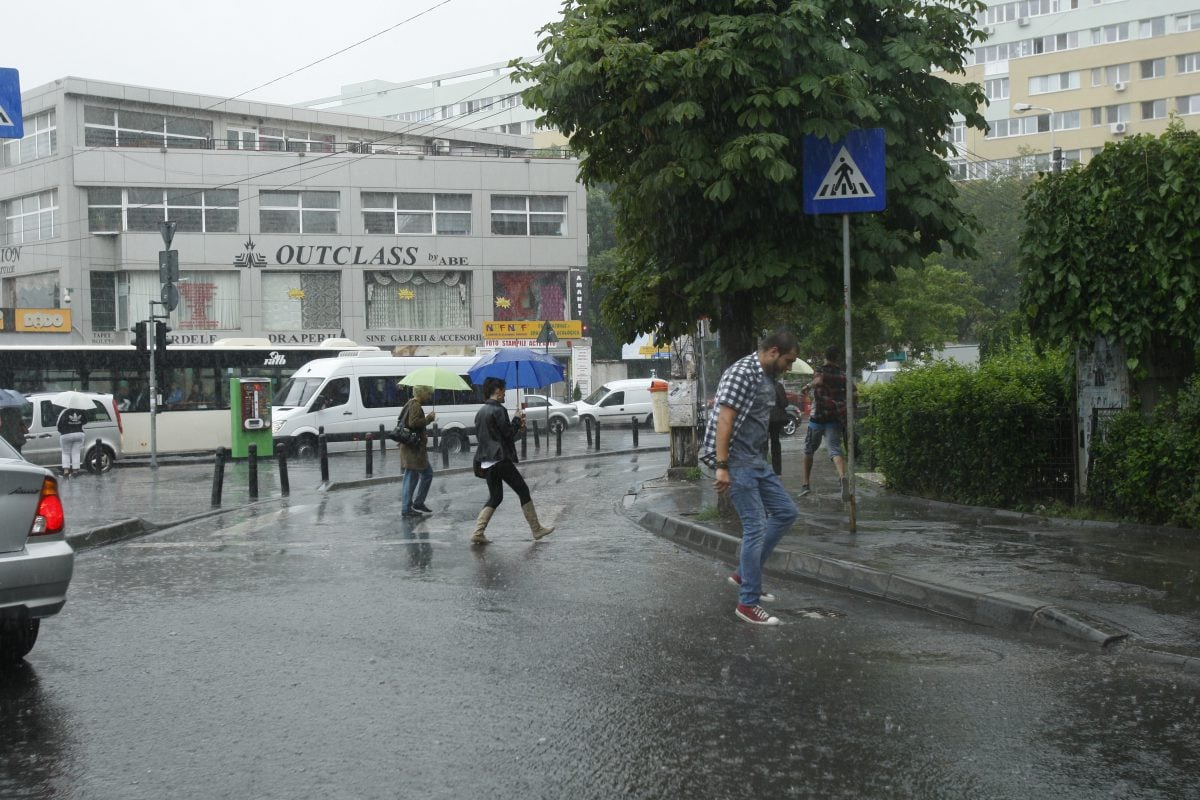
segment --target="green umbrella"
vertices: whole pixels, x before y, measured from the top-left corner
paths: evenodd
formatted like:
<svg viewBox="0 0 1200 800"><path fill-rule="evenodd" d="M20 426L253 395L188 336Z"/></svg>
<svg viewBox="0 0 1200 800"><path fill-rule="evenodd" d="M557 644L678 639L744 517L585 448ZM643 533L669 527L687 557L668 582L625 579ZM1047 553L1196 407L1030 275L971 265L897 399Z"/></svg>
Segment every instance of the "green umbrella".
<svg viewBox="0 0 1200 800"><path fill-rule="evenodd" d="M400 380L399 384L413 387L426 386L436 389L456 391L468 391L472 387L463 380L461 376L446 368L435 366L426 366L414 370Z"/></svg>

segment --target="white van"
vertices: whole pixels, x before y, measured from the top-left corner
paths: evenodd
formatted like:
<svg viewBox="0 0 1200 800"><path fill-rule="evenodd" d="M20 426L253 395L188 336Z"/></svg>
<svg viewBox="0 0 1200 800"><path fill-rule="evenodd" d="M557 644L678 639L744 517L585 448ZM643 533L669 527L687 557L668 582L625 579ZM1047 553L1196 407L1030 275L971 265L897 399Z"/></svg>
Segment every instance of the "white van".
<svg viewBox="0 0 1200 800"><path fill-rule="evenodd" d="M295 456L312 457L318 453L318 436L322 426L327 434L377 434L381 424L387 432L393 431L402 408L412 395L412 387L400 385L400 380L418 367L439 366L460 374L468 384L467 370L478 360L473 357L396 357L369 351L339 353L337 357L315 359L300 367L272 398L272 433L276 440L287 437ZM446 445L453 454L468 449L471 443L466 429L473 427L475 416L483 401L481 387L473 387L470 391L436 390L427 411L437 411L435 423L447 439ZM356 449L364 446L359 442L329 442L329 451ZM509 394L510 412L515 410L515 396Z"/></svg>
<svg viewBox="0 0 1200 800"><path fill-rule="evenodd" d="M575 402L580 418L594 421L598 419L617 418L621 422L628 422L631 417L636 417L648 425L653 424L651 396L651 385L660 384L664 390L667 382L659 379L644 378L612 381L603 385L585 399Z"/></svg>

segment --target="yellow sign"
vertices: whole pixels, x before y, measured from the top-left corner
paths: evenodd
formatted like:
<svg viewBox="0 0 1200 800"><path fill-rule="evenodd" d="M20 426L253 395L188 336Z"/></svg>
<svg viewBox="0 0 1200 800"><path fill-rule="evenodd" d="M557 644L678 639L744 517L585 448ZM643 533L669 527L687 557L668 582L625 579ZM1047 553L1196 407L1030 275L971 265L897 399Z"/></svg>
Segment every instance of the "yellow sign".
<svg viewBox="0 0 1200 800"><path fill-rule="evenodd" d="M639 347L639 355L650 356L658 354L670 354L670 347L657 347L644 345Z"/></svg>
<svg viewBox="0 0 1200 800"><path fill-rule="evenodd" d="M484 321L482 332L484 340L499 339L529 339L536 340L542 331L543 321ZM558 339L582 339L582 322L577 320L553 320L551 325Z"/></svg>
<svg viewBox="0 0 1200 800"><path fill-rule="evenodd" d="M44 309L25 309L17 308L13 313L16 332L70 333L72 326L71 309L56 308Z"/></svg>

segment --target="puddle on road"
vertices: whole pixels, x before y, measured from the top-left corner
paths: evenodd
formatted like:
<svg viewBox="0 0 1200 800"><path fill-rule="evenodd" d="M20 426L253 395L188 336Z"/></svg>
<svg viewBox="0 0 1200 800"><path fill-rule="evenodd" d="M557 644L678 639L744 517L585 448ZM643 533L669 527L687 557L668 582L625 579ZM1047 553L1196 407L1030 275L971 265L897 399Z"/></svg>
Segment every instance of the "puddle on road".
<svg viewBox="0 0 1200 800"><path fill-rule="evenodd" d="M771 610L780 615L806 619L832 619L841 618L846 616L845 612L826 608L816 607L809 607L805 608L783 608L773 609Z"/></svg>

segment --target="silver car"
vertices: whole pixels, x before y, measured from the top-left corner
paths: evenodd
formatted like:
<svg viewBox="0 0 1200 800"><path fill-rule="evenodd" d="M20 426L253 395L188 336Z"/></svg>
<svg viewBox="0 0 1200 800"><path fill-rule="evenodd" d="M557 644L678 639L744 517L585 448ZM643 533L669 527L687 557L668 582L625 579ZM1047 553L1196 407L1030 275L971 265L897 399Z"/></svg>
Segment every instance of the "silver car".
<svg viewBox="0 0 1200 800"><path fill-rule="evenodd" d="M522 393L521 400L526 412L528 423L537 422L543 426L548 424L550 432L555 433L579 424L579 412L575 406L538 394L528 394Z"/></svg>
<svg viewBox="0 0 1200 800"><path fill-rule="evenodd" d="M81 463L84 468L93 472L107 472L122 455L122 427L116 402L112 394L84 392L93 401L93 408L85 411L86 422L84 430L85 436ZM35 393L27 396L29 404L23 411L28 429L22 455L31 463L47 466L61 465L61 447L57 424L59 416L64 409L49 400L55 393Z"/></svg>
<svg viewBox="0 0 1200 800"><path fill-rule="evenodd" d="M28 463L6 441L0 440L0 666L18 661L30 652L37 638L41 619L58 613L65 603L68 586L73 573L74 551L65 539L65 517L56 479L47 469Z"/></svg>

